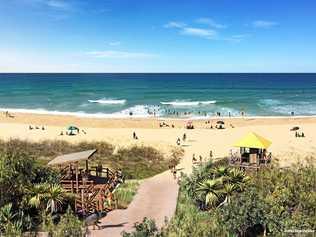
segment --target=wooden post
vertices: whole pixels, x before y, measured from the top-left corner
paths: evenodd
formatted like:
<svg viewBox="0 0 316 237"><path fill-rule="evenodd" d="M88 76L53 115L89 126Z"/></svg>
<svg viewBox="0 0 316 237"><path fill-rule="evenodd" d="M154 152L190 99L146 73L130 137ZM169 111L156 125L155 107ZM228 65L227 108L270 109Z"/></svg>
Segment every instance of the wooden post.
<svg viewBox="0 0 316 237"><path fill-rule="evenodd" d="M78 194L79 190L79 182L78 171L79 173L78 169L78 165L79 165L77 161L76 163L76 172L75 170L76 174L75 173L76 177L76 191Z"/></svg>
<svg viewBox="0 0 316 237"><path fill-rule="evenodd" d="M88 160L86 160L86 169L87 173L89 169L88 166Z"/></svg>
<svg viewBox="0 0 316 237"><path fill-rule="evenodd" d="M73 180L69 181L71 182L71 193L74 193L74 189Z"/></svg>
<svg viewBox="0 0 316 237"><path fill-rule="evenodd" d="M81 196L82 210L83 214L85 214L85 206L84 193L84 189L81 189Z"/></svg>

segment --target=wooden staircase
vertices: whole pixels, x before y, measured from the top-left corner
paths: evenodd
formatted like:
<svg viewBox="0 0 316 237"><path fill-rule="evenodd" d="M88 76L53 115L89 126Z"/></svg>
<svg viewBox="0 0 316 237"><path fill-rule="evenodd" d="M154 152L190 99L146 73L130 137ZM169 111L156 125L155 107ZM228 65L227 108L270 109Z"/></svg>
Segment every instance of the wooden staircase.
<svg viewBox="0 0 316 237"><path fill-rule="evenodd" d="M96 211L111 211L112 207L111 203L113 199L113 192L118 185L123 182L123 178L117 173L112 172L108 169L105 169L106 172L102 172L102 174L105 174L105 178L101 176L104 182L94 181L99 179L92 179L97 176L92 176L88 180L82 179L78 181L78 186L75 180L62 180L61 183L63 187L66 191L75 194L75 208L77 212L82 214L87 215Z"/></svg>

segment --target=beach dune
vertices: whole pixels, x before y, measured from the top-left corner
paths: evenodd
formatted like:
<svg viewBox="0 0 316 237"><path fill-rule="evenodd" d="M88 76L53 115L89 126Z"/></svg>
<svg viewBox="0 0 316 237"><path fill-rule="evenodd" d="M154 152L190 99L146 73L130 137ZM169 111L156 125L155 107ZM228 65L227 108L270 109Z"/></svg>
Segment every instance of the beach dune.
<svg viewBox="0 0 316 237"><path fill-rule="evenodd" d="M191 169L192 165L192 155L201 156L206 159L208 157L211 149L215 158L219 158L228 156L231 150L237 150L233 146L234 142L249 132L255 132L271 140L272 144L269 150L275 158L279 160L282 166L287 166L299 159L303 160L306 157L314 155L316 151L316 117L291 117L257 118L253 117L245 118L230 118L224 119L226 126L226 130L210 129L211 124L214 127L216 123L220 118L211 118L209 124L202 120L192 121L196 129L190 130L185 129L186 120L165 120L166 123L173 124L176 128L159 128L160 120L154 118L140 119L108 119L84 118L69 116L61 116L30 114L19 114L15 113L13 118L8 118L2 115L0 118L0 139L7 139L13 138L26 139L33 141L52 139L62 139L70 142L91 141L106 141L118 146L129 146L134 144L143 145L151 145L163 151L168 152L176 143L177 137L181 138L185 132L187 136L186 142L182 142L180 146L185 149L185 156L181 164L186 169ZM61 130L65 132L68 125L75 125L86 132L75 136L60 135ZM295 132L289 130L295 126L300 126L300 132L304 132L305 138L299 138L295 137ZM139 139L135 140L132 136L133 132L136 132ZM39 127L40 129L29 129L30 125L34 127ZM41 129L43 125L45 130Z"/></svg>

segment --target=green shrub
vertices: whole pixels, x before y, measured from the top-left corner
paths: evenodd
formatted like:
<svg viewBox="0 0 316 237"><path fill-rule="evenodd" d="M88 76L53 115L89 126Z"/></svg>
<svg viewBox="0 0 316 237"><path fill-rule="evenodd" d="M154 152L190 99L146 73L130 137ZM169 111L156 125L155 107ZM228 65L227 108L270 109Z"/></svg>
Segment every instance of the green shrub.
<svg viewBox="0 0 316 237"><path fill-rule="evenodd" d="M161 232L158 229L154 221L145 217L141 223L135 223L135 231L130 233L123 232L122 235L124 237L157 237L162 236Z"/></svg>
<svg viewBox="0 0 316 237"><path fill-rule="evenodd" d="M287 169L282 169L276 165L261 169L257 172L251 172L247 173L249 177L244 185L238 185L238 189L230 193L229 200L216 208L201 208L201 202L200 198L205 196L198 194L199 184L203 180L216 180L220 178L223 182L234 181L234 183L239 176L237 171L233 177L229 177L230 168L222 162L221 165L209 163L194 170L192 175L182 179L176 213L169 224L165 236L258 236L264 232L270 236L283 236L286 231L295 230L301 230L314 231L316 227L316 169L313 161L304 166L299 164ZM307 233L302 236L312 236ZM221 194L220 189L216 189Z"/></svg>
<svg viewBox="0 0 316 237"><path fill-rule="evenodd" d="M56 227L54 232L53 237L80 237L84 236L83 225L81 221L73 214L70 208L69 208L66 213L62 216L60 221Z"/></svg>
<svg viewBox="0 0 316 237"><path fill-rule="evenodd" d="M43 214L42 231L47 232L49 233L51 237L81 237L85 235L84 226L82 222L74 215L70 208L68 208L65 214L61 216L61 218L57 225L51 215L49 215Z"/></svg>

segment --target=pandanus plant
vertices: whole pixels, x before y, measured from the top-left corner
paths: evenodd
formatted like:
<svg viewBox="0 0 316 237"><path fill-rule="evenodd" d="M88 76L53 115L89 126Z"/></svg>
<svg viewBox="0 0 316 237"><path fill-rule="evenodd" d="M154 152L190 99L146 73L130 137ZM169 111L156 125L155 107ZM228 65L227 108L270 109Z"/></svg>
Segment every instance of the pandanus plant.
<svg viewBox="0 0 316 237"><path fill-rule="evenodd" d="M213 177L210 179L207 178L200 182L198 182L195 190L196 196L198 196L200 201L202 201L207 208L214 208L219 207L227 203L230 203L233 193L236 192L243 191L245 188L249 180L249 177L245 175L243 171L233 168L226 167L222 166L218 166L211 170L211 172Z"/></svg>
<svg viewBox="0 0 316 237"><path fill-rule="evenodd" d="M56 184L41 183L33 186L29 191L29 202L28 200L29 205L35 207L35 208L44 209L52 214L58 212L61 208L62 206L68 198L68 194L66 192L60 185Z"/></svg>

